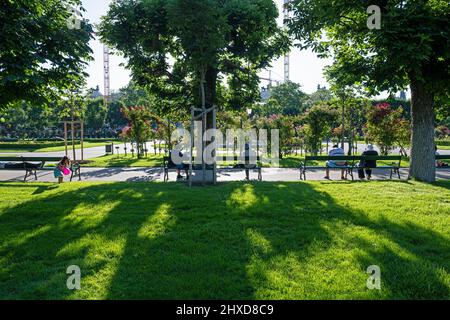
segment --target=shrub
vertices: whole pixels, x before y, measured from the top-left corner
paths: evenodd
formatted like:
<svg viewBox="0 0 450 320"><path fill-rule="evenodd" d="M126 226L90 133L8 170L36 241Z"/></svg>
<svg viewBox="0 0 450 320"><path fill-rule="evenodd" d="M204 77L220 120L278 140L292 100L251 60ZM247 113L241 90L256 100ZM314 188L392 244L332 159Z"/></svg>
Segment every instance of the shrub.
<svg viewBox="0 0 450 320"><path fill-rule="evenodd" d="M409 144L411 132L409 121L404 118L402 108L392 109L388 103L382 103L370 108L367 117L367 123L364 129L368 140L378 145L383 155L387 155L395 146L399 146L403 150Z"/></svg>

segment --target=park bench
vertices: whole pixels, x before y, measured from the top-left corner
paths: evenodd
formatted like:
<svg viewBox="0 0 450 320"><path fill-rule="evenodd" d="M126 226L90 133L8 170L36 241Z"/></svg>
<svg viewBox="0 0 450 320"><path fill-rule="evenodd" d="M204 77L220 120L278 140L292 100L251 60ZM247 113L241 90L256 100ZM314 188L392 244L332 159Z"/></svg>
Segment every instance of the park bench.
<svg viewBox="0 0 450 320"><path fill-rule="evenodd" d="M53 171L55 167L45 167L45 162L59 162L61 159L61 157L26 157L16 156L12 157L8 156L0 156L0 162L6 162L5 167L1 167L0 170L11 171L25 171L24 183L27 179L27 178L34 175L36 181L37 179L37 171ZM78 176L81 182L81 169L80 162L75 161L71 163L71 174L70 181L72 181L74 176Z"/></svg>
<svg viewBox="0 0 450 320"><path fill-rule="evenodd" d="M450 161L450 155L436 155L436 160L445 161ZM449 170L450 168L450 164L449 166L443 167L437 167L437 169L442 170Z"/></svg>
<svg viewBox="0 0 450 320"><path fill-rule="evenodd" d="M166 156L163 158L164 178L164 182L167 182L169 179L169 171L176 171L177 167L170 161L170 157ZM244 164L237 164L233 166L218 166L218 171L245 171L247 168L246 168ZM247 169L251 171L256 171L258 174L258 180L262 182L262 169L260 156L256 158L256 164ZM202 170L202 165L196 164L193 166L193 170ZM237 156L232 160L237 163L240 160ZM211 165L207 165L207 167L210 171L213 167ZM228 159L225 160L228 161Z"/></svg>
<svg viewBox="0 0 450 320"><path fill-rule="evenodd" d="M308 166L308 162L315 161L327 161L346 162L346 166L334 167L329 167L327 168L331 170L340 170L344 169L347 175L351 176L352 180L354 180L354 176L353 173L354 169L375 169L375 168L371 168L359 167L359 163L363 160L372 161L393 161L390 165L385 165L377 166L376 169L391 170L390 171L390 180L396 174L400 180L400 171L402 156L306 156L304 161L301 162L300 171L300 180L306 180L306 171L313 169L326 169L327 165L319 166Z"/></svg>

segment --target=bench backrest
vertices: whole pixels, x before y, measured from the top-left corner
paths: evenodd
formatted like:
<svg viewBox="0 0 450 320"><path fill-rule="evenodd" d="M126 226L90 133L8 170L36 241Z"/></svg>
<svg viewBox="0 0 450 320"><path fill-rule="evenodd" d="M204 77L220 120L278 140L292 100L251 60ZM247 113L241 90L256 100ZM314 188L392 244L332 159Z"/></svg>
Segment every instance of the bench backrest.
<svg viewBox="0 0 450 320"><path fill-rule="evenodd" d="M233 158L227 159L226 156L217 156L218 160L231 161L237 162L242 159L238 156L234 156ZM168 166L168 165L170 161L170 157L168 156L164 156L163 159L163 163L164 167ZM250 157L250 161L252 160L256 160L256 162L260 162L262 161L262 157L258 156L259 157L251 158ZM195 157L192 157L192 161L194 162L195 161Z"/></svg>
<svg viewBox="0 0 450 320"><path fill-rule="evenodd" d="M12 157L8 156L0 156L0 162L7 162L5 161L12 162L57 162L61 161L62 157L24 157L16 156Z"/></svg>
<svg viewBox="0 0 450 320"><path fill-rule="evenodd" d="M450 155L436 155L436 160L450 160Z"/></svg>
<svg viewBox="0 0 450 320"><path fill-rule="evenodd" d="M331 161L329 160L336 161L334 160L341 161L359 161L363 160L382 161L388 161L386 160L394 161L398 161L402 160L402 156L306 156L304 161Z"/></svg>

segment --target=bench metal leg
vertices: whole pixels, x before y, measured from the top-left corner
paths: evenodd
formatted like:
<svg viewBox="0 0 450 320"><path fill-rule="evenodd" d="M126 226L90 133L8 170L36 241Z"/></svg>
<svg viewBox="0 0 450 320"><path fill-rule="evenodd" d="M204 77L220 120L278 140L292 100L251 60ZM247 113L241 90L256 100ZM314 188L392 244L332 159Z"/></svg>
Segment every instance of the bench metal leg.
<svg viewBox="0 0 450 320"><path fill-rule="evenodd" d="M166 168L164 171L164 182L167 182L169 178L168 175L168 171Z"/></svg>
<svg viewBox="0 0 450 320"><path fill-rule="evenodd" d="M262 171L260 168L258 171L258 180L261 181L262 181Z"/></svg>
<svg viewBox="0 0 450 320"><path fill-rule="evenodd" d="M34 171L35 180L37 181L38 180L37 175L37 170Z"/></svg>
<svg viewBox="0 0 450 320"><path fill-rule="evenodd" d="M301 180L306 181L307 180L306 175L306 170L302 170L301 174L301 178L303 175L303 179Z"/></svg>
<svg viewBox="0 0 450 320"><path fill-rule="evenodd" d="M78 180L81 181L82 181L81 176L81 168L79 167L75 169L72 168L71 173L70 182L72 182L74 177L77 176L78 176Z"/></svg>

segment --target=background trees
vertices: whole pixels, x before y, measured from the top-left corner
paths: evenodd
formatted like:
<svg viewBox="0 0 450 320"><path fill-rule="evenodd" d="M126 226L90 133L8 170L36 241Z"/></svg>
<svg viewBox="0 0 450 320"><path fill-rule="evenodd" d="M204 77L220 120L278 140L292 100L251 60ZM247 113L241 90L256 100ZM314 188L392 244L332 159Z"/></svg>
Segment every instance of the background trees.
<svg viewBox="0 0 450 320"><path fill-rule="evenodd" d="M305 133L305 139L307 147L310 150L312 154L317 155L322 149L322 142L324 138L329 137L332 129L332 125L337 119L338 115L336 111L332 109L327 105L315 105L307 112L304 119L306 124L304 127Z"/></svg>
<svg viewBox="0 0 450 320"><path fill-rule="evenodd" d="M306 102L308 96L302 91L300 85L291 81L278 85L271 90L271 96L267 104L270 109L276 110L280 113L284 115L289 115L293 116L298 115L304 112L307 109Z"/></svg>
<svg viewBox="0 0 450 320"><path fill-rule="evenodd" d="M88 97L85 109L83 113L84 124L87 135L92 136L101 137L102 133L101 131L105 128L106 120L108 112L108 107L105 105L102 97L96 98L92 98Z"/></svg>
<svg viewBox="0 0 450 320"><path fill-rule="evenodd" d="M291 33L300 41L299 47L311 47L322 56L333 56L335 64L328 70L330 75L341 83L351 85L361 83L373 93L385 90L395 92L409 85L412 93L412 146L410 176L420 180L435 181L434 142L434 103L437 97L446 95L450 88L449 54L450 28L448 23L450 16L450 7L447 0L421 1L371 1L369 5L377 5L381 8L382 18L382 27L378 30L369 30L367 26L367 16L366 11L369 3L365 1L339 0L320 0L314 1L292 0L292 8L294 15L290 22Z"/></svg>

